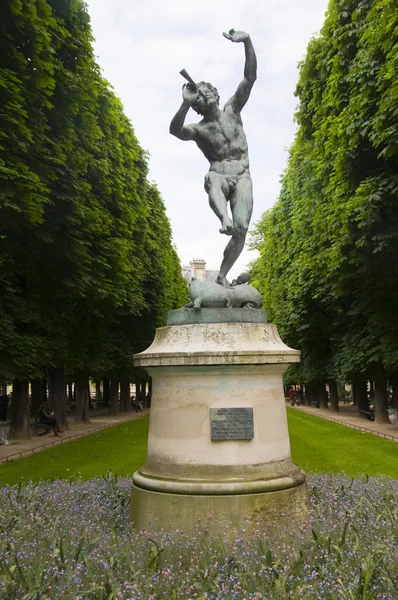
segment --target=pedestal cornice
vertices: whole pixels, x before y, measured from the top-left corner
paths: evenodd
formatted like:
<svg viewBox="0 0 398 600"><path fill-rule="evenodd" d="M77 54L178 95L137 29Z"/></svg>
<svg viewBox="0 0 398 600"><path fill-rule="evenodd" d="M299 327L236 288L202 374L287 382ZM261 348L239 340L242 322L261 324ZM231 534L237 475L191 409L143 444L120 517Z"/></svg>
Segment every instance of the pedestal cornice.
<svg viewBox="0 0 398 600"><path fill-rule="evenodd" d="M169 326L157 329L154 341L148 349L134 356L134 365L140 367L195 366L209 365L288 364L300 362L300 352L290 348L284 344L279 335L275 325L263 323L203 323L190 325L174 326Z"/></svg>

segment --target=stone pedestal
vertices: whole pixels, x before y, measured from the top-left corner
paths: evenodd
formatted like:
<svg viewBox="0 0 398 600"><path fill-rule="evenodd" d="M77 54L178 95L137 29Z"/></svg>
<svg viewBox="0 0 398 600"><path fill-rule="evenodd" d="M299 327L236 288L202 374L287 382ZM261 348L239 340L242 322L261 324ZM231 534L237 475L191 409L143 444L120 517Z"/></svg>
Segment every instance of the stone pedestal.
<svg viewBox="0 0 398 600"><path fill-rule="evenodd" d="M219 311L224 322L213 323L215 311L202 309L198 323L198 313L187 312L182 320L188 322L158 329L153 344L144 352L135 356L135 365L145 367L152 377L152 396L147 459L146 464L134 474L132 496L132 519L137 529L181 529L187 532L199 525L207 526L213 535L231 537L245 529L245 536L258 527L283 524L291 529L305 521L307 511L305 475L291 460L282 379L288 364L299 361L299 353L283 344L275 326L265 322L265 312L252 309L236 309L235 318L241 313L246 322L233 322L234 308ZM228 419L231 414L243 414L243 422L238 422L219 440L210 419ZM252 434L244 421L252 413ZM221 410L231 408L250 409L238 412ZM181 322L181 318L171 315L170 322ZM237 439L243 434L247 439Z"/></svg>

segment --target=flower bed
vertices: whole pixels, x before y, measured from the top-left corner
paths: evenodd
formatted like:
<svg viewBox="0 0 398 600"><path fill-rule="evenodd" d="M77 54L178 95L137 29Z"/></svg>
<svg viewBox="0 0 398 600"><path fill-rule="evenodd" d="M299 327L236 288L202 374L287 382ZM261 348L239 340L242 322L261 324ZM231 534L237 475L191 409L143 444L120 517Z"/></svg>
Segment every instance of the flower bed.
<svg viewBox="0 0 398 600"><path fill-rule="evenodd" d="M100 600L174 598L238 599L273 598L345 599L370 599L391 600L398 597L398 480L377 478L354 480L344 476L311 475L309 479L311 534L293 538L282 526L273 540L259 530L250 542L239 536L233 546L226 548L221 541L210 539L205 530L191 537L179 532L153 535L146 532L134 533L128 521L131 479L118 480L115 476L83 482L54 481L0 488L0 598L21 600L94 599Z"/></svg>

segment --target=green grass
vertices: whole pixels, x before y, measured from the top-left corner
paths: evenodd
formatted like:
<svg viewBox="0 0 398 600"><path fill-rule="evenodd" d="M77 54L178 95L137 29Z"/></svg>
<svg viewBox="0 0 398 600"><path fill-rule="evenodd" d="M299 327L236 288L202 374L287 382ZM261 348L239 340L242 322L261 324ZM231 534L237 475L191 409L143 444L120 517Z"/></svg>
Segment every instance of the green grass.
<svg viewBox="0 0 398 600"><path fill-rule="evenodd" d="M0 484L16 484L22 481L31 480L68 478L75 479L89 479L103 475L113 470L122 476L129 476L145 462L149 418L145 417L138 420L132 421L94 433L81 439L51 448L18 460L0 465ZM365 473L369 475L383 475L398 478L398 444L370 434L363 433L341 425L288 408L288 417L292 456L293 460L307 472L331 472L335 474L344 472L351 476L357 476Z"/></svg>
<svg viewBox="0 0 398 600"><path fill-rule="evenodd" d="M312 416L291 408L287 408L292 460L307 472L331 472L335 474L343 472L354 477L365 473L370 476L377 475L389 476L398 479L398 443L370 434L364 433L322 418Z"/></svg>
<svg viewBox="0 0 398 600"><path fill-rule="evenodd" d="M47 449L15 461L0 464L0 484L14 484L29 480L35 481L57 479L89 479L101 476L111 471L115 471L122 476L132 475L145 462L146 454L149 418L145 417L137 420L126 422L91 434L83 438Z"/></svg>

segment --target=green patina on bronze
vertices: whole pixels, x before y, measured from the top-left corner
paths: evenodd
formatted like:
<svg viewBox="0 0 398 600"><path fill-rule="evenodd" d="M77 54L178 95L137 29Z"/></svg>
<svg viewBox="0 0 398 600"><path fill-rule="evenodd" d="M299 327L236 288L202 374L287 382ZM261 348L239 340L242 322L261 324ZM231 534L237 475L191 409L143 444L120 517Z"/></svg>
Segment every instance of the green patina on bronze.
<svg viewBox="0 0 398 600"><path fill-rule="evenodd" d="M229 286L226 277L243 250L253 208L253 199L252 182L249 168L248 147L240 113L248 100L257 75L257 61L252 42L248 33L231 29L224 37L234 43L242 43L245 50L245 58L244 75L235 92L221 110L219 106L219 96L216 88L209 83L203 81L196 83L183 68L181 73L190 83L183 85L183 102L170 123L170 133L183 141L194 140L210 164L209 172L205 175L205 189L208 195L210 206L220 221L220 233L231 237L225 249L217 280L222 286ZM185 124L185 120L190 108L204 117L199 123ZM230 208L232 219L228 212L228 203Z"/></svg>
<svg viewBox="0 0 398 600"><path fill-rule="evenodd" d="M182 308L168 312L167 325L170 326L209 323L267 323L266 312L262 310L250 308L229 308L228 310L213 308L203 308L199 311L189 308Z"/></svg>

